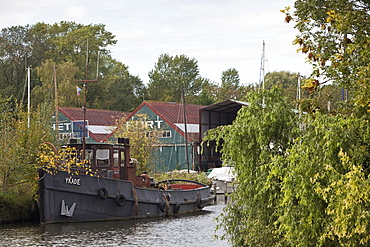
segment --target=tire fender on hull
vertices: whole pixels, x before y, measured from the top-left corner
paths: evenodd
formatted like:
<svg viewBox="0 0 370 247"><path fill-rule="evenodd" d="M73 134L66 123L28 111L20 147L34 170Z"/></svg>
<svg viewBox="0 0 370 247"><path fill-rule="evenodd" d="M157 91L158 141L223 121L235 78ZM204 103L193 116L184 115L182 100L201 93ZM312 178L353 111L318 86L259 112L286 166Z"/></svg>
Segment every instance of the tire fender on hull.
<svg viewBox="0 0 370 247"><path fill-rule="evenodd" d="M108 192L105 188L101 188L97 190L97 196L101 199L106 199L108 196Z"/></svg>
<svg viewBox="0 0 370 247"><path fill-rule="evenodd" d="M121 207L125 205L126 204L126 200L125 196L120 194L121 195L117 195L115 199L117 205Z"/></svg>
<svg viewBox="0 0 370 247"><path fill-rule="evenodd" d="M159 208L161 212L165 212L166 210L166 203L162 201L162 202L159 203Z"/></svg>
<svg viewBox="0 0 370 247"><path fill-rule="evenodd" d="M176 214L179 212L180 208L180 203L176 203L173 208L173 213Z"/></svg>

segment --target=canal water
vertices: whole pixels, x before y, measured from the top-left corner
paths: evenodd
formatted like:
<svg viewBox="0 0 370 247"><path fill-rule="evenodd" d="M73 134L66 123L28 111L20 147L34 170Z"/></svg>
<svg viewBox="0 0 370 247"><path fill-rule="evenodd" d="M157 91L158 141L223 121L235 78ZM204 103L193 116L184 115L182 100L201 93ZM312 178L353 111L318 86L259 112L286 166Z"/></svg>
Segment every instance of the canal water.
<svg viewBox="0 0 370 247"><path fill-rule="evenodd" d="M221 213L225 204L219 201L218 203L204 208L201 212L185 215L162 218L137 220L115 221L63 224L42 225L36 224L20 224L0 225L0 246L97 246L103 246L156 247L174 247L178 246L185 247L208 247L220 246L225 247L230 246L227 241L215 239L214 235L221 235L222 231L215 232L216 221L213 219Z"/></svg>

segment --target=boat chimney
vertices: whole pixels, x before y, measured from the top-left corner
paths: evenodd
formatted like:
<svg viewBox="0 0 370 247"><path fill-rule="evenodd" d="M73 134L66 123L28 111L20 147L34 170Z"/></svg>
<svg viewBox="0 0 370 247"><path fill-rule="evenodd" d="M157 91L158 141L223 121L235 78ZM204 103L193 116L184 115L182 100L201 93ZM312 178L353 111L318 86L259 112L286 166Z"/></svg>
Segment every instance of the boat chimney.
<svg viewBox="0 0 370 247"><path fill-rule="evenodd" d="M129 138L118 138L118 143L121 144L126 145L124 146L129 146Z"/></svg>

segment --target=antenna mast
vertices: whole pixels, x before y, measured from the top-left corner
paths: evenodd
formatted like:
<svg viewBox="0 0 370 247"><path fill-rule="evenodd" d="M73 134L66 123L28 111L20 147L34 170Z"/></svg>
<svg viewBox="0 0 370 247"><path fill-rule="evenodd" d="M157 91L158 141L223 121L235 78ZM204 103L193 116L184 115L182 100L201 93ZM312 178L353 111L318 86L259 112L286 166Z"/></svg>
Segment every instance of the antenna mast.
<svg viewBox="0 0 370 247"><path fill-rule="evenodd" d="M88 67L89 59L88 55L89 51L88 40L87 41L86 60L86 66L85 75L85 79L83 80L75 80L78 81L83 82L84 96L84 104L82 108L83 110L83 125L82 144L83 148L82 156L82 160L85 160L85 158L86 142L85 137L87 132L86 125L86 103L87 87L87 83L90 82L97 82L98 80L98 74L97 75L96 73L96 78L92 80L88 80ZM97 73L98 73L98 64L97 66Z"/></svg>

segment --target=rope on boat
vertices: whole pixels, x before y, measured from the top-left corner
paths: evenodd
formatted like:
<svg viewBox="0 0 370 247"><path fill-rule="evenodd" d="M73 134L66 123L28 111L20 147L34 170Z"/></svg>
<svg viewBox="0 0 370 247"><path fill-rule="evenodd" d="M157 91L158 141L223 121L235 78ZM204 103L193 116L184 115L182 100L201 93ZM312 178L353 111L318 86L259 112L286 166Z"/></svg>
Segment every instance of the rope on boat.
<svg viewBox="0 0 370 247"><path fill-rule="evenodd" d="M132 182L131 181L132 187L132 192L134 200L134 215L139 215L140 211L139 210L138 199L136 191L134 186Z"/></svg>
<svg viewBox="0 0 370 247"><path fill-rule="evenodd" d="M120 190L119 182L117 179L116 181L115 185L116 183L116 189L117 187L118 194L122 194Z"/></svg>
<svg viewBox="0 0 370 247"><path fill-rule="evenodd" d="M169 215L170 204L169 203L168 196L164 193L162 194L165 200L165 210L166 208L165 212L166 210L166 215Z"/></svg>
<svg viewBox="0 0 370 247"><path fill-rule="evenodd" d="M40 181L45 178L46 174L45 172L42 177L37 180Z"/></svg>

